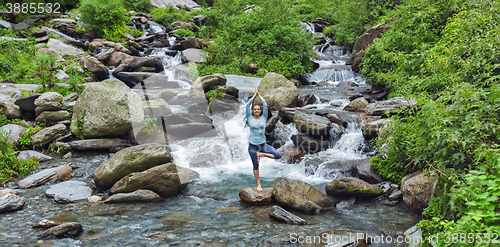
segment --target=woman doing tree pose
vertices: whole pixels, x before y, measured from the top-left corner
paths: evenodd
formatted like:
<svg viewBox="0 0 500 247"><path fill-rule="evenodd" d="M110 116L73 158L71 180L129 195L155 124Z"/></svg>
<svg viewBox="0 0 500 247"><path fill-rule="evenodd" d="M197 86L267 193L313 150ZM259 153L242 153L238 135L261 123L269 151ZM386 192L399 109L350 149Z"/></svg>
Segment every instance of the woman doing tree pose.
<svg viewBox="0 0 500 247"><path fill-rule="evenodd" d="M250 129L250 134L249 145L248 149L253 165L253 171L257 184L257 190L262 192L259 175L259 166L260 158L263 157L278 159L282 156L275 148L271 146L266 143L265 130L267 120L268 116L267 105L264 99L260 94L256 86L255 93L246 105L246 115ZM253 101L256 96L259 96L263 105L263 106L256 104L251 107Z"/></svg>

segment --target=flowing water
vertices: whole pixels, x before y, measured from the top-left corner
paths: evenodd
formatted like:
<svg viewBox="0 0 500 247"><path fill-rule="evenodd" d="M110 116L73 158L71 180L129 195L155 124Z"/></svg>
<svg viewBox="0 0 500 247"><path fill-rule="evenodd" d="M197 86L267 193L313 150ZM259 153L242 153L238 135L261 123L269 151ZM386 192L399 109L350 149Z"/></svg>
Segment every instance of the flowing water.
<svg viewBox="0 0 500 247"><path fill-rule="evenodd" d="M228 84L240 88L240 107L238 112L228 115L212 116L218 132L217 137L201 137L168 144L175 164L198 171L200 178L192 181L181 195L156 203L143 203L109 204L84 202L60 205L44 195L50 184L17 192L27 200L24 208L19 211L0 215L0 245L7 246L199 246L205 243L211 246L268 246L301 242L309 246L338 246L333 242L326 243L328 234L345 230L368 234L373 236L382 234L397 237L420 220L420 215L412 212L402 203L395 206L387 206L375 201L358 201L350 207L341 201L334 210L312 215L292 212L307 221L308 225L290 225L274 221L269 218L271 206L252 206L241 201L238 195L239 189L255 186L250 158L247 151L249 130L245 123L244 105L261 79L228 75ZM318 97L317 103L303 107L308 111L334 112L349 123L346 133L329 149L312 155L306 155L302 161L294 164L286 164L279 160L263 159L260 166L261 183L263 187L271 187L275 178L282 177L304 181L324 191L325 185L335 177L349 176L325 165L335 161L352 161L368 157L372 153L360 151L365 143L361 133L358 115L341 110L349 102L348 97L369 87L362 79L345 65L347 54L342 53L340 48L325 45L318 61L320 68L306 76L312 82L326 81L334 86L344 80L357 83L360 87L349 88L305 86L298 90ZM85 181L91 186L93 171L108 158L107 153L75 153L72 159L46 161L40 169L69 163L74 169L73 180ZM84 233L75 239L38 240L41 230L31 228L31 224L50 218L57 222L75 221L83 225ZM181 91L190 89L189 83L177 75L173 67L181 63L180 57L162 55L166 48L160 48L149 56L162 56L167 75L181 85ZM290 136L298 133L294 126L278 123L277 133L290 144ZM202 166L191 165L202 156L209 160ZM173 112L186 112L185 107L172 105ZM99 191L94 187L94 195L108 197L107 191ZM315 244L307 244L307 239L312 240L316 235ZM370 246L389 246L375 242Z"/></svg>

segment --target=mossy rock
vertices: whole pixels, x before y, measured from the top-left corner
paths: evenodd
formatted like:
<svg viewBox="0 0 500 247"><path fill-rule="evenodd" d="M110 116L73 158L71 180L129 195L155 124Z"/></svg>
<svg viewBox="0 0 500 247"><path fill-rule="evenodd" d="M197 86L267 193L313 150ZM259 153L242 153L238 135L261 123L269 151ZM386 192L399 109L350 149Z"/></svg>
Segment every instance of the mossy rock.
<svg viewBox="0 0 500 247"><path fill-rule="evenodd" d="M328 195L335 196L342 196L351 197L353 196L357 198L372 198L377 196L381 194L382 190L376 185L370 184L360 179L356 178L349 177L340 178L336 179L329 183L325 186L325 190Z"/></svg>

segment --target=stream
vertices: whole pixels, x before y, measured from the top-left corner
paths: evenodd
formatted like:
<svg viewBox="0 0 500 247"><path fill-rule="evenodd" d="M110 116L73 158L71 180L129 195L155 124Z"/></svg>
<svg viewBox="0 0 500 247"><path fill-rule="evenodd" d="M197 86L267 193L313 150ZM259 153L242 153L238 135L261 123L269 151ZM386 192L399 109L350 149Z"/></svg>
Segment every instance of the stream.
<svg viewBox="0 0 500 247"><path fill-rule="evenodd" d="M272 210L271 205L254 206L241 201L238 195L239 189L256 186L248 150L249 129L245 122L245 103L261 79L226 74L227 84L239 89L240 109L234 114L212 116L213 122L219 133L214 137L198 137L168 144L175 164L197 171L201 177L191 182L182 194L156 203L110 204L85 202L60 205L44 195L50 184L28 189L16 189L27 202L22 210L0 215L0 246L276 246L286 244L296 246L342 246L326 239L324 234L341 234L345 231L363 233L373 236L402 236L403 232L421 220L420 214L412 212L401 202L394 206L383 205L377 201L357 201L352 206L341 202L333 210L313 215L290 211L310 223L306 225L290 225L272 220L268 217ZM327 81L332 87L302 86L299 91L316 96L317 102L302 108L306 111L334 112L348 122L347 132L328 149L319 153L306 155L299 163L287 164L280 160L262 159L260 165L261 187L271 187L275 178L282 177L304 181L323 191L331 179L350 175L328 168L325 164L337 161L353 161L369 157L374 153L365 150L366 143L361 132L360 120L357 113L341 111L349 102L349 97L371 87L345 63L351 54L344 54L341 47L324 45L315 60L321 67L305 77L311 82ZM68 159L56 159L44 162L37 170L67 164L73 168L72 180L84 181L91 186L93 173L98 166L108 158L108 153L92 152L81 152ZM44 219L48 219L58 222L77 222L83 225L84 231L78 238L39 240L42 230L30 228L32 224ZM190 84L176 72L175 67L183 63L179 54L174 57L165 55L165 48L157 48L148 56L155 57L163 56L165 74L179 82L181 93L189 91ZM298 133L293 125L278 122L276 134L288 144L292 144L290 136ZM206 166L192 166L192 161L200 157L212 157ZM356 83L359 87L335 87L341 80ZM173 113L186 112L185 106L171 105ZM106 198L108 193L94 188L93 194ZM321 239L321 243L309 244L306 239L316 237ZM369 246L397 246L397 244L374 243Z"/></svg>

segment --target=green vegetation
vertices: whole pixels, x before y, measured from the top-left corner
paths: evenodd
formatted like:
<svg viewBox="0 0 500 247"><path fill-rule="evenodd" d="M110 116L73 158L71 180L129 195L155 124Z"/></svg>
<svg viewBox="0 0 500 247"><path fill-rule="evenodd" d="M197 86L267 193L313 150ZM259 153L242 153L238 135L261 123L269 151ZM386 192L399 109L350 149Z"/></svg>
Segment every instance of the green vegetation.
<svg viewBox="0 0 500 247"><path fill-rule="evenodd" d="M124 7L124 0L82 0L79 8L81 15L81 20L88 25L86 28L90 32L98 35L115 42L119 42L123 40L122 34L128 31L129 29L125 24L126 17L125 16L126 10Z"/></svg>
<svg viewBox="0 0 500 247"><path fill-rule="evenodd" d="M25 175L32 169L36 168L40 164L36 158L27 159L29 160L19 161L16 156L17 153L14 151L14 147L8 143L8 133L0 130L0 183L14 179L12 178L20 177Z"/></svg>
<svg viewBox="0 0 500 247"><path fill-rule="evenodd" d="M175 34L186 37L194 37L196 36L195 33L189 30L181 29L179 29L175 31Z"/></svg>
<svg viewBox="0 0 500 247"><path fill-rule="evenodd" d="M150 13L153 8L153 5L147 0L125 0L125 8L128 10L130 10L143 13Z"/></svg>
<svg viewBox="0 0 500 247"><path fill-rule="evenodd" d="M500 232L500 166L500 127L498 117L500 113L500 88L498 84L500 77L500 2L467 0L453 1L408 0L397 7L392 14L392 27L368 48L362 66L362 73L375 87L390 90L392 96L409 96L417 98L418 106L413 111L402 113L393 117L392 133L378 140L378 146L387 143L385 160L380 155L372 159L372 163L382 175L400 184L402 176L421 169L428 170L440 175L441 196L434 197L423 214L424 218L419 224L424 230L424 236L439 234L439 246L451 246L445 242L446 235L456 234L496 233Z"/></svg>
<svg viewBox="0 0 500 247"><path fill-rule="evenodd" d="M143 125L140 130L140 132L144 133L147 137L155 136L158 129L158 126L156 125L157 119L157 118L149 116L146 116L143 121Z"/></svg>
<svg viewBox="0 0 500 247"><path fill-rule="evenodd" d="M180 10L175 9L173 6L169 6L165 8L157 8L152 11L153 18L153 22L154 21L161 24L165 26L167 26L176 21L181 21L188 22L190 17L186 11L182 9Z"/></svg>
<svg viewBox="0 0 500 247"><path fill-rule="evenodd" d="M206 97L207 97L209 101L215 99L220 99L224 98L225 94L226 95L225 93L220 91L216 89L215 90L211 90L206 93Z"/></svg>

